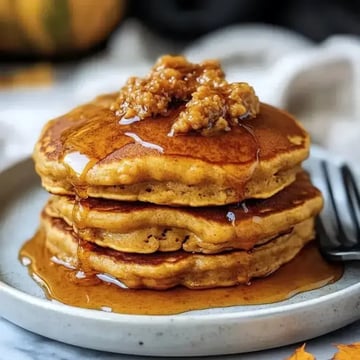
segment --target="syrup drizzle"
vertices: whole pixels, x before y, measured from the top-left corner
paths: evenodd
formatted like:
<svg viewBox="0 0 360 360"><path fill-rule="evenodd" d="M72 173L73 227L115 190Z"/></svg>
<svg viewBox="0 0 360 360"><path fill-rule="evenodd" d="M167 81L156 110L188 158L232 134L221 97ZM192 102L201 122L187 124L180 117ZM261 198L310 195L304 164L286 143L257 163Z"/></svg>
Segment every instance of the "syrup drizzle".
<svg viewBox="0 0 360 360"><path fill-rule="evenodd" d="M83 154L78 151L77 151L66 154L64 157L63 162L65 164L66 164L69 170L74 172L79 179L80 180L85 180L84 177L87 174L87 170L90 169L92 161L91 160L88 156Z"/></svg>
<svg viewBox="0 0 360 360"><path fill-rule="evenodd" d="M161 146L142 140L139 136L134 133L130 132L125 132L124 135L130 137L137 143L138 143L144 147L147 148L156 150L163 154L164 150Z"/></svg>
<svg viewBox="0 0 360 360"><path fill-rule="evenodd" d="M124 117L119 120L119 124L122 125L129 125L135 122L141 121L140 117L136 116L129 118L124 118Z"/></svg>

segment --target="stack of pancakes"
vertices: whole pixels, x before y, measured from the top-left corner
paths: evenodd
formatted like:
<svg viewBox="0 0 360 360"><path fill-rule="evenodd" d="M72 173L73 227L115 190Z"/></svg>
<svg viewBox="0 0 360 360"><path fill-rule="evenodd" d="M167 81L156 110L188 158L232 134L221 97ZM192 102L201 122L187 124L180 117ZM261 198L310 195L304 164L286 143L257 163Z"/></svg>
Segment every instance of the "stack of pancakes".
<svg viewBox="0 0 360 360"><path fill-rule="evenodd" d="M56 259L83 270L111 275L130 288L166 289L180 284L190 288L206 288L248 283L251 278L267 276L294 257L314 236L314 217L321 211L322 199L320 192L311 185L308 175L301 168L301 163L309 154L309 137L305 130L288 114L263 103L256 118L243 120L240 125L218 136L205 137L195 132L169 137L169 131L180 110L175 108L165 117L121 124L110 106L116 95L106 95L75 109L69 113L48 123L43 130L34 152L36 168L42 179L43 186L52 194L41 215L41 228L46 238L46 246Z"/></svg>

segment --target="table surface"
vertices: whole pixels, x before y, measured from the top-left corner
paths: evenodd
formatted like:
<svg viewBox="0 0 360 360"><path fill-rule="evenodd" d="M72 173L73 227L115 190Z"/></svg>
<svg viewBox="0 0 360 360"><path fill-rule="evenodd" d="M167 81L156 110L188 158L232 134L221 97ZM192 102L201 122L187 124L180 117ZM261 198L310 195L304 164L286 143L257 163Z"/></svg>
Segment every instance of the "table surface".
<svg viewBox="0 0 360 360"><path fill-rule="evenodd" d="M22 329L0 318L0 360L10 359L19 360L47 360L51 358L53 360L91 359L112 360L121 360L156 359L152 357L146 358L138 356L121 355L85 349L60 343L32 333ZM326 360L331 359L336 350L334 345L341 343L351 343L360 341L360 320L353 324L324 336L311 340L307 342L307 350L311 352L315 355L317 360ZM230 355L222 357L225 360L282 360L287 358L299 344L282 347L282 348L241 355Z"/></svg>

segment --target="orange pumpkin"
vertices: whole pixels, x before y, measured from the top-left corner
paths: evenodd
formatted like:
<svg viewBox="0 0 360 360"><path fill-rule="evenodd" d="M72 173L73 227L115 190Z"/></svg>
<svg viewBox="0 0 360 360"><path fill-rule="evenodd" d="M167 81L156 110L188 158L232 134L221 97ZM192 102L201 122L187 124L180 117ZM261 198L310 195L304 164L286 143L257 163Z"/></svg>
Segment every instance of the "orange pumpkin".
<svg viewBox="0 0 360 360"><path fill-rule="evenodd" d="M125 0L4 0L0 0L0 51L4 53L15 53L43 55L51 55L73 53L85 51L93 47L106 39L114 28L124 16Z"/></svg>

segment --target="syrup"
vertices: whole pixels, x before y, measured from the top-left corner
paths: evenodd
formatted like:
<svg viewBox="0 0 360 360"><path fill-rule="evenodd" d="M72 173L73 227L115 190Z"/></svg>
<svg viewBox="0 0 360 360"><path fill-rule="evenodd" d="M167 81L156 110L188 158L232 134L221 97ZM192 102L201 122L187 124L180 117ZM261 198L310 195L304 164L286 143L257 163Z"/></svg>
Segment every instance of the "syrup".
<svg viewBox="0 0 360 360"><path fill-rule="evenodd" d="M219 307L273 303L287 299L299 293L319 288L336 281L343 275L343 265L326 262L320 254L315 244L310 244L304 248L298 256L273 274L265 278L253 280L251 285L241 285L233 287L199 290L192 290L182 287L177 287L166 291L124 289L120 283L104 274L87 273L58 264L51 260L51 255L45 247L43 234L40 230L32 239L25 243L19 254L20 261L27 267L32 276L43 288L48 298L70 305L85 308L128 314L165 315L176 314L188 311Z"/></svg>

